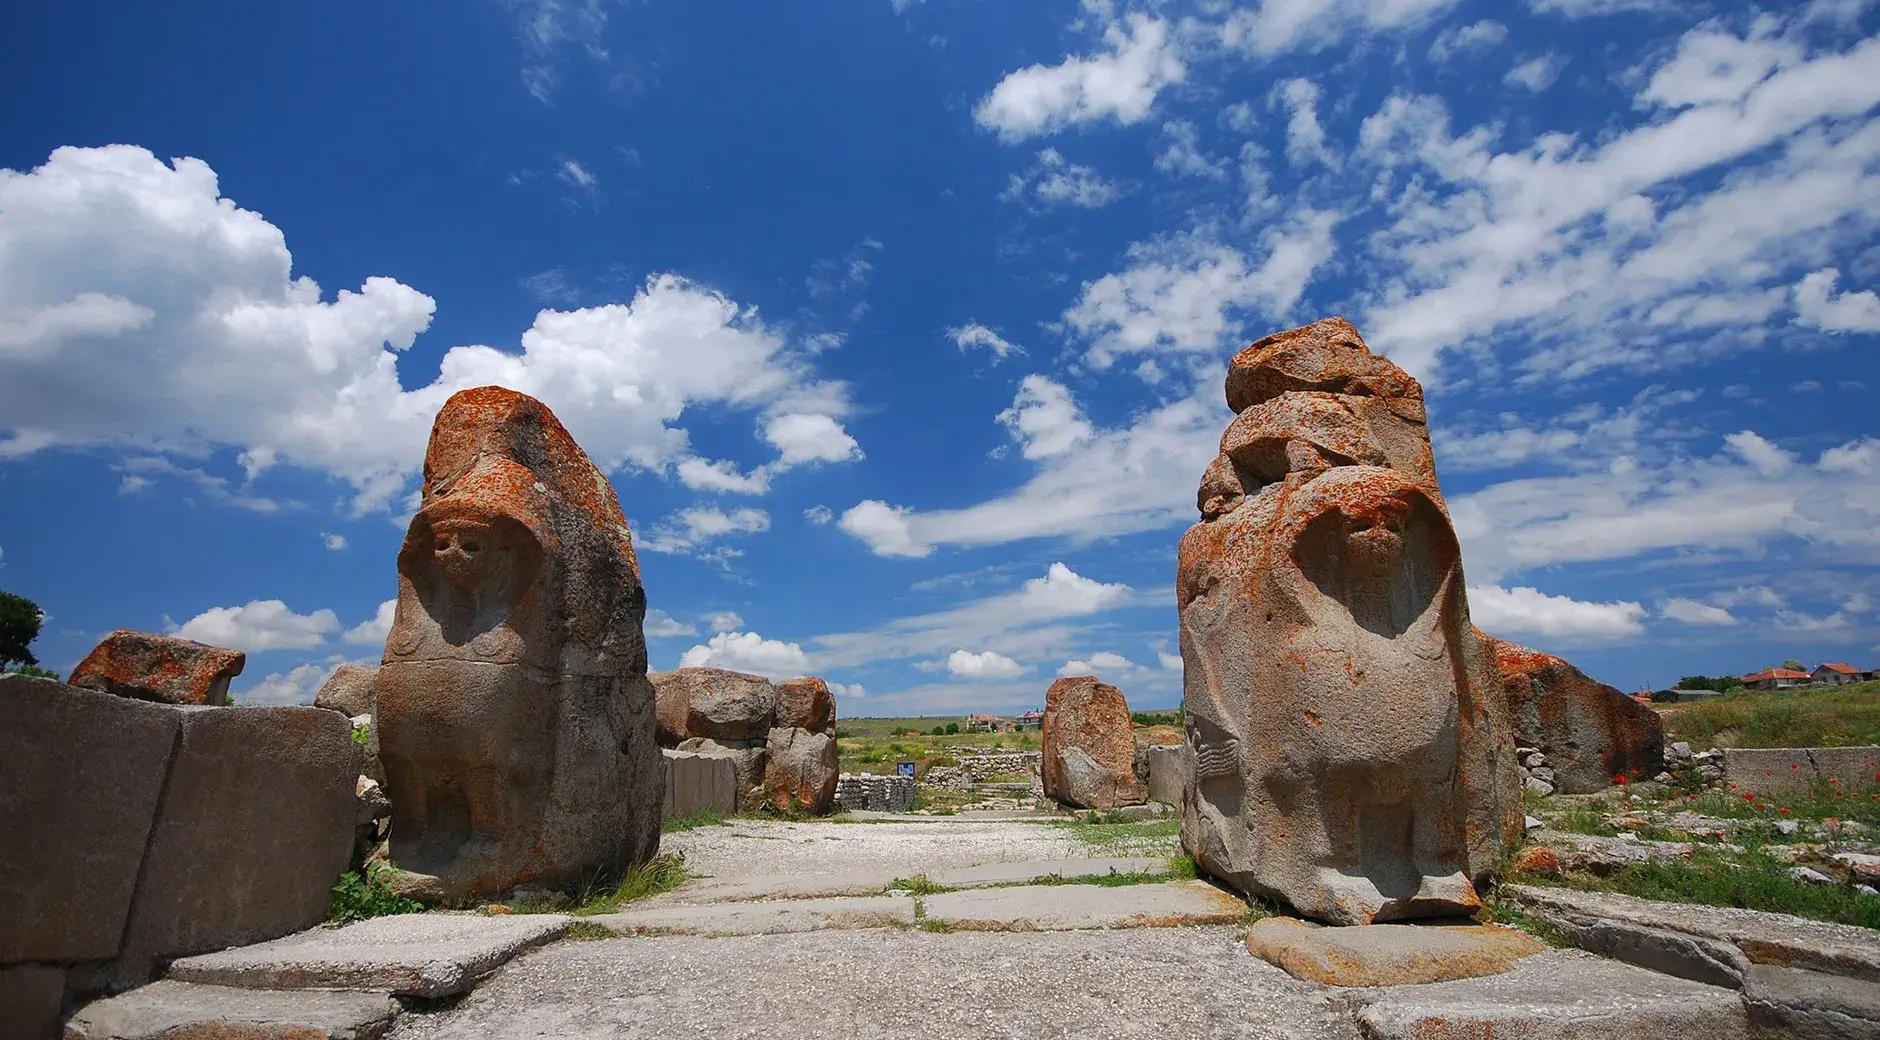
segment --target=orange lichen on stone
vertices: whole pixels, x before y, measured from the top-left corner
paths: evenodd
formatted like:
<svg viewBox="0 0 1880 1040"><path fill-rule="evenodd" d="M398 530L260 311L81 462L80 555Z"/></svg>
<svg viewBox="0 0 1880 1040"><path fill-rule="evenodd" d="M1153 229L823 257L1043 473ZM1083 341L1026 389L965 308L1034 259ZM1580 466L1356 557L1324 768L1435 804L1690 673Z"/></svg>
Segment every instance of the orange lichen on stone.
<svg viewBox="0 0 1880 1040"><path fill-rule="evenodd" d="M1546 753L1558 790L1571 794L1593 793L1613 785L1614 778L1651 774L1660 769L1664 740L1662 719L1654 710L1613 687L1594 681L1562 658L1490 636L1478 629L1475 633L1497 663L1517 743Z"/></svg>
<svg viewBox="0 0 1880 1040"><path fill-rule="evenodd" d="M1371 353L1350 323L1334 318L1266 338L1234 357L1227 376L1227 400L1236 413L1196 497L1203 519L1183 536L1178 555L1177 590L1192 779L1183 795L1183 844L1205 871L1246 892L1283 898L1306 913L1345 923L1464 913L1480 904L1473 886L1519 837L1522 822L1513 749L1496 671L1470 625L1459 548L1436 478L1419 385L1387 359Z"/></svg>
<svg viewBox="0 0 1880 1040"><path fill-rule="evenodd" d="M164 635L119 629L102 640L73 671L69 684L112 694L173 704L227 705L230 680L244 670L245 653Z"/></svg>

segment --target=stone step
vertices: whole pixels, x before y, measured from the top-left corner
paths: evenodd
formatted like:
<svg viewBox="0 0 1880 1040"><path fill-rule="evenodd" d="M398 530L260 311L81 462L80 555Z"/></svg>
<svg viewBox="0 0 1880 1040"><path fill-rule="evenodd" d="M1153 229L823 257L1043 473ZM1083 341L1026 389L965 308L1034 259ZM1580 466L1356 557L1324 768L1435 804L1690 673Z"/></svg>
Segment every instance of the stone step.
<svg viewBox="0 0 1880 1040"><path fill-rule="evenodd" d="M1373 987L1424 984L1491 975L1507 971L1522 959L1546 952L1546 945L1522 932L1491 925L1449 924L1378 924L1327 928L1294 918L1276 917L1260 921L1250 930L1245 943L1248 952L1303 980L1339 987Z"/></svg>
<svg viewBox="0 0 1880 1040"><path fill-rule="evenodd" d="M1505 885L1499 892L1528 912L1563 929L1582 949L1693 980L1740 987L1749 964L1770 964L1880 982L1880 934L1872 930L1767 912L1656 901L1609 893L1585 892L1543 886Z"/></svg>
<svg viewBox="0 0 1880 1040"><path fill-rule="evenodd" d="M1073 884L974 889L928 896L923 898L924 919L955 931L1032 931L1164 927L1238 922L1248 909L1242 900L1199 880L1120 886Z"/></svg>
<svg viewBox="0 0 1880 1040"><path fill-rule="evenodd" d="M1521 1040L1644 1040L1662 1037L1687 1037L1705 1040L1745 1040L1750 1035L1743 1003L1736 992L1680 979L1572 950L1556 950L1521 960L1508 972L1484 977L1419 985L1337 991L1355 1007L1362 1035L1369 1040L1434 1040L1438 1038L1517 1037Z"/></svg>
<svg viewBox="0 0 1880 1040"><path fill-rule="evenodd" d="M934 884L949 888L971 888L1032 882L1049 877L1073 878L1114 874L1166 874L1169 869L1168 859L1145 857L1112 857L1106 858L1072 859L995 863L928 873L925 878Z"/></svg>
<svg viewBox="0 0 1880 1040"><path fill-rule="evenodd" d="M762 875L731 877L699 877L688 880L671 890L636 905L633 909L739 902L881 895L900 876L893 871L871 870L853 870L789 876Z"/></svg>
<svg viewBox="0 0 1880 1040"><path fill-rule="evenodd" d="M894 881L908 879L892 871L858 870L787 876L698 877L688 881L635 907L643 908L769 900L883 895ZM1110 857L997 863L944 870L926 875L928 881L947 888L968 888L1030 882L1051 876L1076 877L1113 874L1167 873L1167 859L1144 857Z"/></svg>
<svg viewBox="0 0 1880 1040"><path fill-rule="evenodd" d="M1789 1038L1793 1040L1880 1040L1880 983L1758 963L1751 966L1744 980L1744 998L1751 1024L1764 1036Z"/></svg>
<svg viewBox="0 0 1880 1040"><path fill-rule="evenodd" d="M168 981L157 982L85 1006L66 1023L65 1040L175 1040L179 1037L238 1038L245 1040L375 1040L385 1034L400 1011L398 1003L384 993L251 989Z"/></svg>
<svg viewBox="0 0 1880 1040"><path fill-rule="evenodd" d="M180 981L258 989L328 989L369 991L432 998L468 992L478 981L518 954L558 938L573 920L563 915L484 916L471 914L427 913L383 917L335 928L318 928L259 944L179 959L170 966L169 977Z"/></svg>
<svg viewBox="0 0 1880 1040"><path fill-rule="evenodd" d="M855 897L780 899L771 901L649 906L586 918L587 922L624 934L738 936L913 926L916 920L914 898L898 894Z"/></svg>

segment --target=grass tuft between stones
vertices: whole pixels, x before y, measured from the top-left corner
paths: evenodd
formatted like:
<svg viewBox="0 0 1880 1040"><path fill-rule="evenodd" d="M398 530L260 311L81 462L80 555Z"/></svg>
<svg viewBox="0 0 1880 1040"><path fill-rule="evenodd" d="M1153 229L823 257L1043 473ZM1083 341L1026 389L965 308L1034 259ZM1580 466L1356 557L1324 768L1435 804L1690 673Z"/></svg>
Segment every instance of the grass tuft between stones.
<svg viewBox="0 0 1880 1040"><path fill-rule="evenodd" d="M672 890L687 879L688 874L682 853L664 854L629 869L615 881L599 879L584 886L572 895L559 893L517 900L507 905L511 913L562 913L578 916L612 913L627 904Z"/></svg>
<svg viewBox="0 0 1880 1040"><path fill-rule="evenodd" d="M729 825L729 820L723 815L715 811L705 810L690 816L677 819L662 821L661 834L679 833L707 827L724 826Z"/></svg>

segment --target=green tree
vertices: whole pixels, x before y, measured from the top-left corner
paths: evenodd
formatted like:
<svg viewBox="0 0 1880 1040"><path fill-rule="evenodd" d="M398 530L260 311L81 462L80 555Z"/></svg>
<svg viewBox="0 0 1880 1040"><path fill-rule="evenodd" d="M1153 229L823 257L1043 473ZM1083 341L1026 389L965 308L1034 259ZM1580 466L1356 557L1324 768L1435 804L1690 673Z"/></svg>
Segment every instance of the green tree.
<svg viewBox="0 0 1880 1040"><path fill-rule="evenodd" d="M946 734L945 726L937 725L930 730L930 735L937 736L941 736Z"/></svg>
<svg viewBox="0 0 1880 1040"><path fill-rule="evenodd" d="M1801 661L1794 659L1785 659L1781 667L1788 669L1798 671L1805 671L1807 670Z"/></svg>
<svg viewBox="0 0 1880 1040"><path fill-rule="evenodd" d="M16 663L35 667L39 662L29 648L39 632L45 615L34 602L18 595L0 591L0 668Z"/></svg>
<svg viewBox="0 0 1880 1040"><path fill-rule="evenodd" d="M956 722L946 724L945 731L945 735L954 735L960 733L960 725Z"/></svg>
<svg viewBox="0 0 1880 1040"><path fill-rule="evenodd" d="M1726 692L1743 686L1741 679L1735 676L1715 676L1691 675L1681 677L1677 684L1677 688L1693 690L1712 690L1720 692Z"/></svg>

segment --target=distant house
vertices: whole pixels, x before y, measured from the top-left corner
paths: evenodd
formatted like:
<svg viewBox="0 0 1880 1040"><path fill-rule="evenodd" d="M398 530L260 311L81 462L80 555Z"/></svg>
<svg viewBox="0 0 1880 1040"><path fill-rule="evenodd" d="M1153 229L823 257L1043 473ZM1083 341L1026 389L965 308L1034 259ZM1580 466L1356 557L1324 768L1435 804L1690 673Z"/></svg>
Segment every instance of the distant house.
<svg viewBox="0 0 1880 1040"><path fill-rule="evenodd" d="M1012 720L1006 718L989 714L975 714L968 717L965 728L969 732L1002 732L1013 728Z"/></svg>
<svg viewBox="0 0 1880 1040"><path fill-rule="evenodd" d="M1721 695L1720 691L1708 689L1690 689L1679 687L1653 691L1648 694L1652 702L1663 703L1679 703L1713 698Z"/></svg>
<svg viewBox="0 0 1880 1040"><path fill-rule="evenodd" d="M1862 671L1842 662L1828 662L1818 665L1810 674L1810 680L1815 684L1834 685L1858 682L1874 678L1874 671Z"/></svg>
<svg viewBox="0 0 1880 1040"><path fill-rule="evenodd" d="M1761 690L1786 689L1810 684L1811 678L1810 673L1786 668L1773 668L1741 677L1746 688Z"/></svg>
<svg viewBox="0 0 1880 1040"><path fill-rule="evenodd" d="M1029 710L1020 715L1015 721L1015 728L1019 730L1041 729L1044 716L1043 712L1039 710Z"/></svg>

